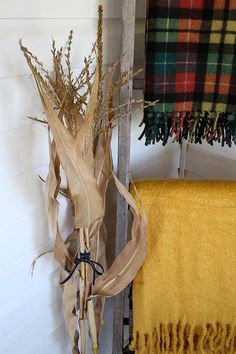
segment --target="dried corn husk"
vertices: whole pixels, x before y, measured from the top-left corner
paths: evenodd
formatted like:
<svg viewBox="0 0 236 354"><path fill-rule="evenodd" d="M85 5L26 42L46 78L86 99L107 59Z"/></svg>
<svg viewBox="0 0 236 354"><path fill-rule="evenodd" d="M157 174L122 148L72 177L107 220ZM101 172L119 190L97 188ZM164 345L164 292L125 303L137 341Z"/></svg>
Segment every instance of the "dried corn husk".
<svg viewBox="0 0 236 354"><path fill-rule="evenodd" d="M84 123L77 133L76 138L73 137L63 124L59 117L60 111L53 109L53 106L39 81L37 83L44 109L48 119L48 123L52 132L59 158L67 178L71 197L75 210L75 228L88 228L94 222L100 219L104 216L104 210L103 201L99 192L94 175L92 161L93 163L93 151L92 134L94 107L94 101L96 101L97 93L96 89L97 83L97 75L95 75L95 80L93 86L96 88L92 91L88 106L88 111Z"/></svg>
<svg viewBox="0 0 236 354"><path fill-rule="evenodd" d="M50 134L48 137L49 143L50 161L49 166L49 170L46 182L47 207L49 224L52 232L55 239L55 246L54 250L55 256L57 260L62 267L65 267L69 257L67 249L61 237L58 225L58 221L59 203L56 198L58 194L61 179L60 178L60 161L57 152L55 142L50 140Z"/></svg>
<svg viewBox="0 0 236 354"><path fill-rule="evenodd" d="M132 238L117 257L109 269L97 279L96 283L92 290L92 296L103 296L108 297L116 295L126 287L134 278L137 272L143 263L146 253L146 228L147 220L144 210L141 216L134 199L123 184L119 181L117 177L113 174L115 184L118 190L126 200L130 207L133 217L131 233Z"/></svg>
<svg viewBox="0 0 236 354"><path fill-rule="evenodd" d="M55 240L51 248L43 251L38 257L54 250L55 256L62 268L61 280L69 274L64 270L73 268L73 261L79 252L90 251L92 259L102 264L106 272L97 278L94 286L92 286L92 273L89 265L82 264L80 269L62 286L63 294L63 309L66 327L69 335L73 354L85 354L87 333L85 323L88 318L90 335L94 354L98 351L98 338L103 322L103 313L105 301L105 297L112 296L123 290L132 280L143 262L146 250L146 240L145 236L146 220L145 213L140 214L133 198L128 191L114 175L111 150L112 124L113 120L120 115L119 111L122 107L122 112L129 109L131 103L127 102L115 107L113 105L113 98L120 88L132 79L135 74L121 73L119 78L114 82L114 74L117 67L118 60L106 75L102 73L102 10L100 6L99 11L100 16L99 20L98 41L92 48L91 54L85 60L85 67L78 77L74 78L70 62L70 55L72 39L72 30L68 38L65 56L66 72L63 65L63 48L57 49L53 40L52 49L54 71L52 75L45 69L37 57L21 44L21 48L34 76L47 120L33 119L48 124L50 160L49 170L46 182L47 208L50 227ZM115 182L117 189L127 201L133 214L132 238L114 261L111 267L107 270L106 253L106 244L107 236L104 218L107 187L112 178ZM59 202L58 197L59 192L70 201L72 212L74 219L73 232L63 241L58 225ZM67 186L61 186L60 168L64 170ZM97 54L97 63L92 71L93 54ZM139 101L134 101L141 109L146 103ZM108 88L106 93L104 79L108 80ZM78 345L79 332L81 346L79 351Z"/></svg>
<svg viewBox="0 0 236 354"><path fill-rule="evenodd" d="M68 282L64 284L63 289L63 310L66 329L67 329L71 344L72 352L74 354L79 354L80 352L78 347L79 333L77 329L78 320L77 315L77 296L78 278L77 276L73 276Z"/></svg>

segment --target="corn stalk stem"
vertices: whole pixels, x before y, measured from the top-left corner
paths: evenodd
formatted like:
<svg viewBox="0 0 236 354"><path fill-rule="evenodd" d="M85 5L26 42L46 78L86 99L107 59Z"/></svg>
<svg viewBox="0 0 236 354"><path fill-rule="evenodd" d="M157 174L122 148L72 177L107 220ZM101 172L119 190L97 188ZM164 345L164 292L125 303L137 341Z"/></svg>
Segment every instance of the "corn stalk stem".
<svg viewBox="0 0 236 354"><path fill-rule="evenodd" d="M87 284L86 299L88 299L86 306L87 306L87 313L89 322L90 334L92 342L92 348L93 354L97 354L98 352L98 342L96 325L95 318L94 307L92 298L88 298L90 294L91 276L90 278L88 273L87 280ZM86 245L87 251L90 251L90 245L89 234L89 230L87 229L85 229L85 233Z"/></svg>
<svg viewBox="0 0 236 354"><path fill-rule="evenodd" d="M80 305L80 315L79 324L80 328L81 346L81 354L85 354L86 352L86 332L85 311L85 293L86 273L86 265L82 262L80 266L80 279L79 283L80 293L80 297L79 301ZM80 252L85 252L85 248L84 229L80 228L79 232L80 242Z"/></svg>

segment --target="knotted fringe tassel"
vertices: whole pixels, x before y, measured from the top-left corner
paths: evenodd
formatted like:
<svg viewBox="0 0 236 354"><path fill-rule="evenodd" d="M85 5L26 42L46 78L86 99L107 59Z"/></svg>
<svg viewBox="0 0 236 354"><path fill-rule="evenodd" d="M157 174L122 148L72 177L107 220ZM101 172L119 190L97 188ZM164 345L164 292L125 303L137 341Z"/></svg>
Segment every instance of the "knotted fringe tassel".
<svg viewBox="0 0 236 354"><path fill-rule="evenodd" d="M231 353L236 353L236 326L229 324L220 324L222 323L213 324L197 325L183 324L180 322L177 324L160 324L159 327L155 328L151 334L146 334L142 335L138 332L136 333L130 346L130 350L135 351L136 354L148 354L171 353L173 354L178 353L195 353L199 354L204 353L212 353L216 354Z"/></svg>
<svg viewBox="0 0 236 354"><path fill-rule="evenodd" d="M145 145L154 144L161 141L162 145L166 145L170 137L174 137L177 142L181 143L184 139L192 143L201 144L204 139L211 145L215 142L221 143L222 146L227 145L231 147L232 143L236 144L236 113L220 113L203 111L205 112L160 112L153 112L153 108L149 107L145 111L143 120L139 126L145 125L142 133L139 138L140 141L145 136Z"/></svg>

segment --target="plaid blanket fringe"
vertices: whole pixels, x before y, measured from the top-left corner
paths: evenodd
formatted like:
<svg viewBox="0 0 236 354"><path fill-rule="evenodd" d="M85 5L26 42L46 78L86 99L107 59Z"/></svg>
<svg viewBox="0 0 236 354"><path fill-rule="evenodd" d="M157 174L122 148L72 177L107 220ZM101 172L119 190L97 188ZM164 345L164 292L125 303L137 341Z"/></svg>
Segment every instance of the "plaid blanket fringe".
<svg viewBox="0 0 236 354"><path fill-rule="evenodd" d="M227 145L231 148L232 144L236 145L236 114L219 113L211 112L188 112L173 112L169 113L163 112L150 112L149 114L145 114L140 126L145 125L144 129L139 138L140 141L145 136L145 145L155 144L157 142L161 142L164 147L170 139L180 143L184 140L197 144L201 144L204 139L212 146L214 142L221 143L221 147Z"/></svg>

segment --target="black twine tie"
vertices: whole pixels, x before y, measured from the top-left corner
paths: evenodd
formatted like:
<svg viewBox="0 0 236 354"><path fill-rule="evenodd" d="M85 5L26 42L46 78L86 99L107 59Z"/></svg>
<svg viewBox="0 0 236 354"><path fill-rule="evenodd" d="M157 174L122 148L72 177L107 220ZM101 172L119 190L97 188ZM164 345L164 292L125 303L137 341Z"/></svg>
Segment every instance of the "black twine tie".
<svg viewBox="0 0 236 354"><path fill-rule="evenodd" d="M67 282L72 276L81 263L86 263L90 265L92 267L93 271L93 285L95 284L95 280L96 274L101 275L104 273L104 269L102 265L93 260L90 259L90 252L80 252L80 256L75 258L73 261L74 263L74 267L70 270L66 269L69 273L69 274L65 279L60 282L60 284L63 284Z"/></svg>

